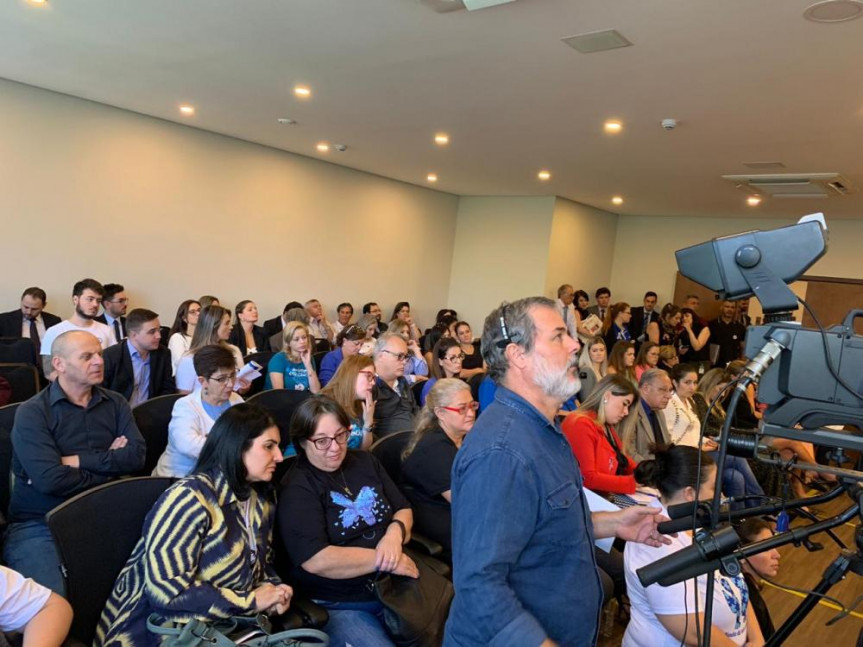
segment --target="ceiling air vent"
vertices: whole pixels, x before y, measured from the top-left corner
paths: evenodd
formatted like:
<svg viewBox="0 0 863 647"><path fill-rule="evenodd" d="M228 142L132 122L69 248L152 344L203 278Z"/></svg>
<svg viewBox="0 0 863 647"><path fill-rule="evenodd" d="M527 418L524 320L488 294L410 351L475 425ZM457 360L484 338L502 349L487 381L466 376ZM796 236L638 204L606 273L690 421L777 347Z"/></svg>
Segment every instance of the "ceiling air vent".
<svg viewBox="0 0 863 647"><path fill-rule="evenodd" d="M487 8L515 1L516 0L420 0L420 3L430 8L437 13L447 13L466 9L470 11Z"/></svg>
<svg viewBox="0 0 863 647"><path fill-rule="evenodd" d="M738 189L751 193L755 193L773 198L823 198L840 195L846 195L857 192L849 182L837 173L807 173L795 174L787 173L783 174L736 175L723 175L722 178L734 183Z"/></svg>

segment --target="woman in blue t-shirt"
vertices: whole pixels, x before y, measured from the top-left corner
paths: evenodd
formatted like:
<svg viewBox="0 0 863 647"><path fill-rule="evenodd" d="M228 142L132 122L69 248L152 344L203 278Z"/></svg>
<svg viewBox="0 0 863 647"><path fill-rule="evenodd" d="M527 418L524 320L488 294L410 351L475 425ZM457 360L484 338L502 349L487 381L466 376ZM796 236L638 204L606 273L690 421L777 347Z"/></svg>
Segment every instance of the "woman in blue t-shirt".
<svg viewBox="0 0 863 647"><path fill-rule="evenodd" d="M293 321L286 324L283 331L284 351L274 355L268 364L265 389L307 390L317 394L320 389L320 384L312 357L311 350L311 338L308 327L301 322Z"/></svg>

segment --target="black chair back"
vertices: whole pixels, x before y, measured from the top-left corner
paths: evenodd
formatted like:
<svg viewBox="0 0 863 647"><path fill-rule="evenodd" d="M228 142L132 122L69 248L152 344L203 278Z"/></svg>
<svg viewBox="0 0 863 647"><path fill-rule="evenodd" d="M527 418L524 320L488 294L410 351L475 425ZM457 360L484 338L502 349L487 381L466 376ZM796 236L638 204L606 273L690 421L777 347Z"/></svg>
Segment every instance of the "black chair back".
<svg viewBox="0 0 863 647"><path fill-rule="evenodd" d="M473 400L477 402L479 401L479 388L483 380L486 376L486 373L479 373L469 378L467 382L470 387Z"/></svg>
<svg viewBox="0 0 863 647"><path fill-rule="evenodd" d="M249 402L257 404L269 412L279 428L281 437L280 446L283 450L289 442L289 432L291 419L295 410L303 401L311 396L310 391L298 391L279 389L263 391L248 399Z"/></svg>
<svg viewBox="0 0 863 647"><path fill-rule="evenodd" d="M179 398L184 396L181 394L168 394L148 400L133 408L132 413L138 428L144 438L146 445L146 452L145 465L139 474L143 476L150 475L167 447L168 441L168 430L174 405Z"/></svg>
<svg viewBox="0 0 863 647"><path fill-rule="evenodd" d="M170 327L166 326L160 326L160 331L161 337L158 345L162 348L168 348L168 344L170 336Z"/></svg>
<svg viewBox="0 0 863 647"><path fill-rule="evenodd" d="M319 371L324 357L331 351L323 351L315 352L313 355L314 364L315 368Z"/></svg>
<svg viewBox="0 0 863 647"><path fill-rule="evenodd" d="M38 393L40 389L39 375L35 365L26 363L0 363L0 375L9 382L11 389L11 397L8 404L11 404L27 400Z"/></svg>
<svg viewBox="0 0 863 647"><path fill-rule="evenodd" d="M316 339L314 346L315 352L327 352L332 350L332 344L326 339Z"/></svg>
<svg viewBox="0 0 863 647"><path fill-rule="evenodd" d="M249 390L244 397L247 399L264 390L267 373L267 367L269 362L276 353L269 351L260 351L246 356L243 360L247 363L253 360L262 367L261 376L253 381Z"/></svg>
<svg viewBox="0 0 863 647"><path fill-rule="evenodd" d="M173 481L167 478L144 477L119 480L99 486L75 496L52 510L46 516L47 524L55 540L64 570L68 600L75 612L70 636L88 645L92 643L98 621L118 575L123 568L142 534L144 520L155 502Z"/></svg>
<svg viewBox="0 0 863 647"><path fill-rule="evenodd" d="M378 460L391 478L397 485L401 485L401 473L402 455L412 435L412 431L407 430L394 433L381 438L372 444L369 450Z"/></svg>
<svg viewBox="0 0 863 647"><path fill-rule="evenodd" d="M34 343L30 339L24 338L0 337L0 363L21 363L30 364L36 366L39 360Z"/></svg>
<svg viewBox="0 0 863 647"><path fill-rule="evenodd" d="M418 407L422 407L421 399L421 395L422 391L426 384L426 380L421 380L414 383L411 387L411 391L413 395L415 401Z"/></svg>
<svg viewBox="0 0 863 647"><path fill-rule="evenodd" d="M11 493L11 480L12 446L11 435L15 415L20 403L15 403L0 408L0 511L5 519L8 515L8 510Z"/></svg>

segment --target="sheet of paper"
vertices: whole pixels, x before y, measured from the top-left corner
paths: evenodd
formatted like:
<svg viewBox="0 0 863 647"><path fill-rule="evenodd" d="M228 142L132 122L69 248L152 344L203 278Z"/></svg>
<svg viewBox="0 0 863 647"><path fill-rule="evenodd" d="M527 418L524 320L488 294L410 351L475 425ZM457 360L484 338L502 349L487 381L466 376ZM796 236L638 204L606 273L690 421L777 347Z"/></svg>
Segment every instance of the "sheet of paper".
<svg viewBox="0 0 863 647"><path fill-rule="evenodd" d="M240 388L240 384L239 380L242 379L246 380L247 382L251 382L262 375L260 365L254 362L248 362L237 374L238 381L235 382L234 389L235 391Z"/></svg>
<svg viewBox="0 0 863 647"><path fill-rule="evenodd" d="M618 511L620 508L603 497L586 488L583 488L585 499L591 512L611 512ZM609 553L614 542L614 538L595 539L595 545L604 551Z"/></svg>

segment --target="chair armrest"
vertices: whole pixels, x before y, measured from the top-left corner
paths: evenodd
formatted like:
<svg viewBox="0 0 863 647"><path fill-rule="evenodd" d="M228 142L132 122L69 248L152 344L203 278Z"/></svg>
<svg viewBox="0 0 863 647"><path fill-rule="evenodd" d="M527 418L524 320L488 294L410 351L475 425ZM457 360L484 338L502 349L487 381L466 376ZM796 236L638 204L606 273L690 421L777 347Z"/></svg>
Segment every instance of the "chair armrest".
<svg viewBox="0 0 863 647"><path fill-rule="evenodd" d="M411 539L408 545L420 552L432 557L440 555L443 553L443 546L437 542L413 530L411 534Z"/></svg>
<svg viewBox="0 0 863 647"><path fill-rule="evenodd" d="M304 596L295 594L291 600L290 609L302 619L302 626L320 629L327 624L329 617L327 610Z"/></svg>

